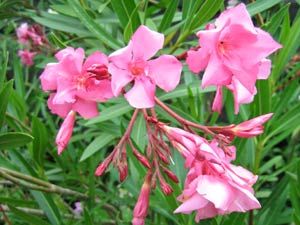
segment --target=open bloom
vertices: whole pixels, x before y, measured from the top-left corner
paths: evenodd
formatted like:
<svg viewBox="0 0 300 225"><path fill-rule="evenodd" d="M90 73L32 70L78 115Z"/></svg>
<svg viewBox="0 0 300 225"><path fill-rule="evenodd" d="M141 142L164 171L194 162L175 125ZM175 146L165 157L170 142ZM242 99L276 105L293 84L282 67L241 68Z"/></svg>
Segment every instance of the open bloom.
<svg viewBox="0 0 300 225"><path fill-rule="evenodd" d="M26 23L22 23L16 30L17 35L19 43L24 45L29 44L30 40L34 45L40 45L40 46L46 43L47 42L42 30L40 26L38 25L32 25L30 26Z"/></svg>
<svg viewBox="0 0 300 225"><path fill-rule="evenodd" d="M107 70L108 58L102 53L96 52L89 56L83 64L84 56L84 50L80 48L76 49L71 48L67 48L57 52L56 57L59 63L48 63L40 78L41 80L43 91L56 91L56 93L51 94L48 101L48 105L52 112L64 118L70 110L78 112L83 118L91 118L98 115L97 102L103 102L112 97L110 78Z"/></svg>
<svg viewBox="0 0 300 225"><path fill-rule="evenodd" d="M34 64L33 60L36 54L36 52L31 52L27 50L19 50L18 53L18 55L21 59L21 63L24 65L28 66L32 66Z"/></svg>
<svg viewBox="0 0 300 225"><path fill-rule="evenodd" d="M109 66L109 71L112 76L112 90L115 96L118 96L122 91L126 91L125 86L131 82L133 82L133 86L125 95L125 97L128 101L130 105L136 108L148 108L154 106L154 98L156 85L168 92L174 89L179 84L182 67L181 63L173 56L169 55L164 55L152 60L148 60L152 57L163 47L164 39L164 35L151 30L145 26L141 25L133 35L129 43L126 47L116 51L109 56L110 63Z"/></svg>
<svg viewBox="0 0 300 225"><path fill-rule="evenodd" d="M233 154L226 154L218 145L216 140L209 142L203 138L185 131L177 128L165 127L166 130L175 147L179 150L186 160L185 165L189 170L187 176L183 192L177 199L183 203L175 210L175 213L185 213L189 214L193 211L197 211L196 218L197 223L200 219L210 218L219 215L227 214L233 212L243 212L260 207L260 204L254 196L252 186L256 182L257 177L242 167L233 165L229 162L235 158L235 149L232 145L230 148Z"/></svg>
<svg viewBox="0 0 300 225"><path fill-rule="evenodd" d="M82 48L75 49L69 47L58 52L55 56L59 63L50 63L48 64L40 77L43 91L52 91L48 100L48 106L52 112L65 119L56 139L59 154L64 150L72 134L73 126L71 122L75 119L75 112L78 112L84 119L92 118L98 115L97 102L103 102L112 97L110 78L107 68L108 60L104 53L96 52L91 55L83 62L84 58L84 52ZM72 112L72 119L70 119L70 112Z"/></svg>
<svg viewBox="0 0 300 225"><path fill-rule="evenodd" d="M277 50L281 47L268 33L254 26L244 4L239 5L224 12L216 19L215 26L211 26L206 30L197 32L200 48L197 50L191 50L188 52L187 63L191 71L196 73L205 70L203 77L202 84L203 88L213 85L217 86L217 92L213 107L213 111L220 111L222 107L222 86L227 88L234 94L235 108L235 113L238 113L240 104L250 103L256 93L255 83L257 79L267 79L270 73L271 65L271 61L265 58Z"/></svg>

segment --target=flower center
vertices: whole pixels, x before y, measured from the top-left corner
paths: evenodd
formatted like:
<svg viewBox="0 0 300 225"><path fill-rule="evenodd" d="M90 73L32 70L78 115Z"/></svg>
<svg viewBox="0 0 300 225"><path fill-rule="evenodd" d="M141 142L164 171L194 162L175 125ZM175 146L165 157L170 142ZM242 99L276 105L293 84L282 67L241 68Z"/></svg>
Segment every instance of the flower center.
<svg viewBox="0 0 300 225"><path fill-rule="evenodd" d="M76 82L77 89L85 89L86 85L87 78L88 77L84 76L81 75L77 77Z"/></svg>
<svg viewBox="0 0 300 225"><path fill-rule="evenodd" d="M139 75L145 74L145 68L146 66L144 61L142 60L137 60L129 64L129 69L132 75L136 77L137 76L141 76Z"/></svg>
<svg viewBox="0 0 300 225"><path fill-rule="evenodd" d="M110 74L109 74L107 66L103 64L94 64L87 69L87 74L88 72L89 77L92 77L96 79L97 80L101 80L110 79Z"/></svg>

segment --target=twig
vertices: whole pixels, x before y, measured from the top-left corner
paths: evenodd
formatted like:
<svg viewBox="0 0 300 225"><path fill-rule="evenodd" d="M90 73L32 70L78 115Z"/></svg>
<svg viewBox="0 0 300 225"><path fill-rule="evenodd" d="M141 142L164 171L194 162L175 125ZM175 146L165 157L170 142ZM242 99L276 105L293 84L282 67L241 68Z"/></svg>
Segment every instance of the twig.
<svg viewBox="0 0 300 225"><path fill-rule="evenodd" d="M215 136L215 133L210 130L210 129L205 126L195 123L185 119L184 118L180 116L171 109L156 97L155 98L155 102L164 110L170 115L173 117L184 126L190 126L201 130L213 136Z"/></svg>
<svg viewBox="0 0 300 225"><path fill-rule="evenodd" d="M75 196L79 198L87 199L89 197L88 196L82 193L65 188L63 188L45 181L23 174L19 173L19 172L0 167L0 176L1 176L14 183L28 188L42 191L66 195L71 195Z"/></svg>
<svg viewBox="0 0 300 225"><path fill-rule="evenodd" d="M40 216L46 216L45 212L41 210L37 209L28 208L24 207L17 207L15 208L21 211L26 213L35 215ZM69 214L62 214L63 217L71 219L80 219L81 217L77 215ZM10 212L10 210L8 206L6 205L2 205L2 206L0 205L1 208L0 209L2 208L1 212Z"/></svg>

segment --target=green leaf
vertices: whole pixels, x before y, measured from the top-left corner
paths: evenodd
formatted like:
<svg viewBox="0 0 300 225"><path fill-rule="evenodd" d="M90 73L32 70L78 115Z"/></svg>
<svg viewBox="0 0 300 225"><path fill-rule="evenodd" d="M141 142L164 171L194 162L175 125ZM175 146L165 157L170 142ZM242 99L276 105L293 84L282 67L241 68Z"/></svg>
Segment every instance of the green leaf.
<svg viewBox="0 0 300 225"><path fill-rule="evenodd" d="M11 212L21 219L22 219L22 221L27 223L31 225L50 225L49 223L31 214L26 213L14 207L9 205Z"/></svg>
<svg viewBox="0 0 300 225"><path fill-rule="evenodd" d="M255 15L264 11L268 9L281 2L283 1L281 0L267 0L269 1L263 0L260 0L256 1L247 5L247 9L251 16Z"/></svg>
<svg viewBox="0 0 300 225"><path fill-rule="evenodd" d="M85 125L91 125L97 123L103 122L104 121L113 119L122 115L132 110L132 108L127 102L123 102L107 108L100 113L100 116L99 116L88 121Z"/></svg>
<svg viewBox="0 0 300 225"><path fill-rule="evenodd" d="M277 80L291 56L296 52L300 45L300 28L299 30L300 24L300 16L298 16L295 20L290 30L288 35L282 44L283 46L279 53L275 58L274 62L273 62L275 66L272 72L272 76L274 80Z"/></svg>
<svg viewBox="0 0 300 225"><path fill-rule="evenodd" d="M10 133L6 133L0 134L0 149L3 149L10 150L17 147L23 146L29 143L33 140L33 137L30 135L26 133L16 132L8 132Z"/></svg>
<svg viewBox="0 0 300 225"><path fill-rule="evenodd" d="M130 16L127 24L124 31L124 38L127 43L130 39L132 35L138 27L139 24L140 26L139 19L137 25L134 19L137 15L138 17L138 11L139 7L142 2L140 2L132 12Z"/></svg>
<svg viewBox="0 0 300 225"><path fill-rule="evenodd" d="M121 25L125 30L125 28L128 24L129 21L131 21L132 30L134 31L140 24L141 23L140 20L139 16L137 12L137 8L139 5L139 3L136 7L135 2L136 1L126 0L111 0L111 4L114 10L114 14L115 12L118 17Z"/></svg>
<svg viewBox="0 0 300 225"><path fill-rule="evenodd" d="M86 27L89 30L100 40L104 43L111 47L113 49L117 49L121 47L122 45L118 40L111 35L103 28L90 17L89 15L83 8L79 3L78 0L68 0L69 5L71 6L77 15L80 20Z"/></svg>
<svg viewBox="0 0 300 225"><path fill-rule="evenodd" d="M206 0L195 15L195 16L192 21L191 26L191 30L193 30L204 24L206 22L210 20L218 11L221 7L224 2L225 1L219 0L210 1L212 0Z"/></svg>
<svg viewBox="0 0 300 225"><path fill-rule="evenodd" d="M171 24L175 14L179 1L180 0L173 0L168 4L167 9L164 14L163 19L162 19L158 29L158 31L163 32L168 28L169 28Z"/></svg>
<svg viewBox="0 0 300 225"><path fill-rule="evenodd" d="M147 136L145 120L143 115L141 114L140 113L136 120L132 130L131 136L134 141L139 147L142 151L142 153L146 145L147 140Z"/></svg>
<svg viewBox="0 0 300 225"><path fill-rule="evenodd" d="M84 151L80 159L80 163L81 162L85 160L94 154L102 148L111 142L116 137L111 134L107 133L101 133L97 138L92 141Z"/></svg>
<svg viewBox="0 0 300 225"><path fill-rule="evenodd" d="M32 134L34 138L33 143L33 147L32 145L33 151L33 157L36 162L42 167L44 159L44 155L47 147L48 145L48 134L45 126L37 117L33 117L32 122Z"/></svg>
<svg viewBox="0 0 300 225"><path fill-rule="evenodd" d="M280 8L281 9L272 16L272 17L265 26L265 27L262 28L265 28L270 34L274 35L279 28L282 23L282 22L284 18L288 13L289 8L290 4L286 4L284 7Z"/></svg>
<svg viewBox="0 0 300 225"><path fill-rule="evenodd" d="M2 90L4 82L6 78L7 67L8 63L9 56L9 52L3 51L3 55L2 56L4 60L3 59L3 63L0 69L0 91ZM1 119L1 114L0 117ZM0 126L1 128L1 123Z"/></svg>
<svg viewBox="0 0 300 225"><path fill-rule="evenodd" d="M39 192L40 191L35 191L31 190L30 192L42 210L43 210L50 221L52 225L63 225L60 214L60 211L54 201L51 194ZM36 173L32 168L30 164L26 161L22 155L16 151L11 151L9 152L10 156L16 165L26 174L28 174L35 177L38 177Z"/></svg>
<svg viewBox="0 0 300 225"><path fill-rule="evenodd" d="M9 99L12 89L13 84L13 80L7 82L4 86L1 92L0 93L0 128L1 128L4 122L5 116L6 111Z"/></svg>

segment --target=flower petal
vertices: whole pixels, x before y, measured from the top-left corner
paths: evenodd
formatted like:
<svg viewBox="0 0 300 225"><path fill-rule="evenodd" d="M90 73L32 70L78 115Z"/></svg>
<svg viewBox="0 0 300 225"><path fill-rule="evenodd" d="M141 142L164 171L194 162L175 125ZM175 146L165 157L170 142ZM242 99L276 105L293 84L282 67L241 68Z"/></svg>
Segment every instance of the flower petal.
<svg viewBox="0 0 300 225"><path fill-rule="evenodd" d="M168 55L163 55L158 58L150 61L149 62L149 76L153 78L156 84L157 85L161 88L167 92L173 90L178 84L180 80L180 77L182 69L182 65L174 56Z"/></svg>
<svg viewBox="0 0 300 225"><path fill-rule="evenodd" d="M263 59L259 64L259 69L257 77L259 79L267 79L271 72L271 60L267 59Z"/></svg>
<svg viewBox="0 0 300 225"><path fill-rule="evenodd" d="M40 77L42 88L44 91L55 90L57 89L57 73L58 75L57 67L57 63L48 63L45 68L43 72Z"/></svg>
<svg viewBox="0 0 300 225"><path fill-rule="evenodd" d="M133 48L133 54L134 58L141 58L145 60L149 59L155 55L157 51L158 51L163 47L164 39L164 35L155 31L151 30L147 27L143 25L141 25L132 36L131 40Z"/></svg>
<svg viewBox="0 0 300 225"><path fill-rule="evenodd" d="M73 103L72 109L80 114L83 118L88 119L98 116L99 114L97 106L97 103L93 101L89 101L78 98L74 104Z"/></svg>
<svg viewBox="0 0 300 225"><path fill-rule="evenodd" d="M195 194L183 202L174 212L175 213L190 213L194 210L202 209L204 207L208 204L208 200L207 200L197 193L195 193Z"/></svg>
<svg viewBox="0 0 300 225"><path fill-rule="evenodd" d="M133 78L129 73L127 70L118 68L118 67L111 63L110 62L108 69L108 70L111 75L111 83L112 91L115 96L118 96L124 87L133 80Z"/></svg>
<svg viewBox="0 0 300 225"><path fill-rule="evenodd" d="M213 203L215 207L219 209L226 210L231 201L233 197L233 192L228 184L225 180L219 179L221 178L206 175L202 175L199 180L197 190L198 193L208 200Z"/></svg>
<svg viewBox="0 0 300 225"><path fill-rule="evenodd" d="M198 73L206 68L207 64L208 64L209 56L208 51L203 48L201 48L197 50L189 50L187 54L186 63L187 63L190 70L195 73Z"/></svg>
<svg viewBox="0 0 300 225"><path fill-rule="evenodd" d="M53 114L56 114L63 118L65 118L69 112L70 112L72 108L72 104L70 103L58 104L54 104L53 101L55 94L51 93L49 97L47 103L49 108Z"/></svg>
<svg viewBox="0 0 300 225"><path fill-rule="evenodd" d="M114 96L111 89L111 82L108 80L103 80L99 81L97 80L93 80L87 87L86 89L81 89L76 92L76 96L77 96L83 99L91 101L97 101L102 102L106 101Z"/></svg>
<svg viewBox="0 0 300 225"><path fill-rule="evenodd" d="M202 83L202 88L204 88L211 85L226 85L230 83L232 77L232 73L225 67L220 59L216 56L211 56L207 67L203 76Z"/></svg>
<svg viewBox="0 0 300 225"><path fill-rule="evenodd" d="M66 56L69 56L73 60L75 64L75 68L73 69L76 69L81 72L82 65L84 57L85 57L84 52L85 51L81 48L75 49L71 47L64 48L66 49L61 50L55 54L55 58L56 57L58 61L62 61Z"/></svg>
<svg viewBox="0 0 300 225"><path fill-rule="evenodd" d="M222 93L222 86L217 86L217 91L213 102L212 109L212 110L216 112L221 113L222 107L223 96Z"/></svg>
<svg viewBox="0 0 300 225"><path fill-rule="evenodd" d="M133 87L125 94L125 98L126 98L130 105L136 108L150 108L154 106L155 104L154 98L155 92L155 84L154 84L147 78L144 78L140 79L136 79Z"/></svg>
<svg viewBox="0 0 300 225"><path fill-rule="evenodd" d="M106 55L99 51L97 51L95 52L88 57L87 58L84 63L83 66L82 71L83 73L87 71L86 70L90 67L95 64L104 65L108 66L108 57Z"/></svg>

